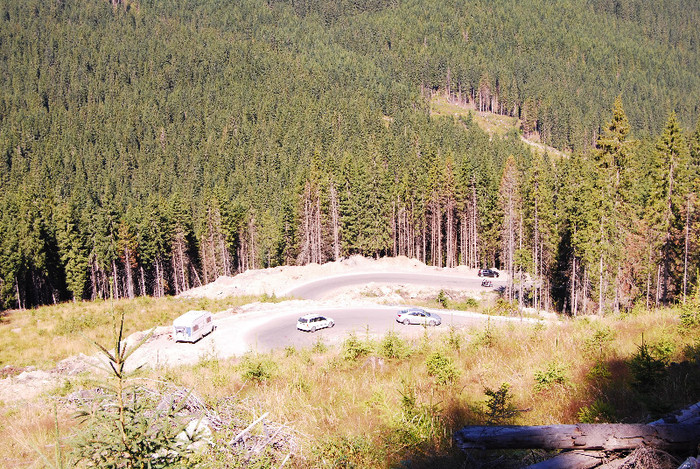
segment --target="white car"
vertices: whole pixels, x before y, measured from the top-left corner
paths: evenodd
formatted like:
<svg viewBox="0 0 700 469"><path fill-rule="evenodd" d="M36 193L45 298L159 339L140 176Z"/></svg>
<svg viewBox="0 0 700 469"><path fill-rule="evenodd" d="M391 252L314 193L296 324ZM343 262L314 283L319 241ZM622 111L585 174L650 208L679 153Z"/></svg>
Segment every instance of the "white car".
<svg viewBox="0 0 700 469"><path fill-rule="evenodd" d="M319 329L326 328L332 328L335 324L333 319L328 317L313 313L305 315L299 318L297 322L297 329L303 331L307 331L314 332Z"/></svg>
<svg viewBox="0 0 700 469"><path fill-rule="evenodd" d="M420 308L408 308L410 309L405 309L398 312L396 317L396 321L405 325L414 324L419 324L433 326L441 325L441 317L437 314L428 312Z"/></svg>

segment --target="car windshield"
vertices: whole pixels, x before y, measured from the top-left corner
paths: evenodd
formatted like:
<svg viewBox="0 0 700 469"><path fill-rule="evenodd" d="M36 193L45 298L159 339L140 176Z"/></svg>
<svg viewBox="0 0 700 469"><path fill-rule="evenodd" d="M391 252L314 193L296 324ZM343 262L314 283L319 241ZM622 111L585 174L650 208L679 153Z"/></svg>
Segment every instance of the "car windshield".
<svg viewBox="0 0 700 469"><path fill-rule="evenodd" d="M305 318L301 318L297 321L300 323L307 323L307 319Z"/></svg>

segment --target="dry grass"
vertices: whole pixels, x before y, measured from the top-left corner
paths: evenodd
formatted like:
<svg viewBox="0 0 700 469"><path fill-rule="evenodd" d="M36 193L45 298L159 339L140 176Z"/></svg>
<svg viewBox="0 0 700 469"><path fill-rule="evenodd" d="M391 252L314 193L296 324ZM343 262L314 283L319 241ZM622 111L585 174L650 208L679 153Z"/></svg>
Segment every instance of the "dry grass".
<svg viewBox="0 0 700 469"><path fill-rule="evenodd" d="M65 467L72 467L67 445L67 438L71 433L75 424L68 412L45 405L37 403L19 407L13 406L0 408L0 454L2 455L3 467L41 468L47 467L49 463L56 465L59 460L63 461ZM56 421L59 426L58 430L61 443L61 454L57 453L56 441Z"/></svg>
<svg viewBox="0 0 700 469"><path fill-rule="evenodd" d="M495 389L507 382L517 414L514 424L533 425L578 422L580 411L599 400L614 410L616 422L644 422L653 416L630 386L629 360L643 340L650 344L673 344L670 360L683 361L685 346L697 344L698 332L681 334L678 328L678 311L670 309L623 317L567 319L548 324L500 324L493 320L486 326L460 330L453 329L435 338L421 337L410 342L411 355L404 359L380 358L378 342L358 337L373 350L355 361L345 360L341 346L319 351L291 349L231 359L210 356L193 366L156 370L151 375L192 389L214 408L221 399L235 398L252 417L268 410L273 421L286 423L300 435L304 448L291 467L337 467L347 464L357 467L392 467L410 459L413 467L464 467L464 456L451 447L451 431L467 424L483 424L486 420L486 388ZM459 373L452 385L438 385L426 368L426 358L437 350L453 361ZM689 389L665 390L666 398L678 408L700 399L698 386ZM8 443L8 415L4 416L5 427L0 433L0 459L8 457L18 450ZM27 438L47 438L50 421L28 429ZM508 457L520 461L525 455L511 452ZM486 462L471 461L475 467Z"/></svg>

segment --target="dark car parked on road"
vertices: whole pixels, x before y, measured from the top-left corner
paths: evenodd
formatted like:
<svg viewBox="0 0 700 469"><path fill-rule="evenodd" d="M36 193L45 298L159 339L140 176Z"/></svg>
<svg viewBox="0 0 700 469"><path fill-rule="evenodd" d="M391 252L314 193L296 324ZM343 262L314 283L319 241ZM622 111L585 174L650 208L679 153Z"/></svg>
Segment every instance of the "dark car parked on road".
<svg viewBox="0 0 700 469"><path fill-rule="evenodd" d="M499 273L496 271L491 269L485 268L487 269L480 269L478 272L478 276L481 277L499 277Z"/></svg>

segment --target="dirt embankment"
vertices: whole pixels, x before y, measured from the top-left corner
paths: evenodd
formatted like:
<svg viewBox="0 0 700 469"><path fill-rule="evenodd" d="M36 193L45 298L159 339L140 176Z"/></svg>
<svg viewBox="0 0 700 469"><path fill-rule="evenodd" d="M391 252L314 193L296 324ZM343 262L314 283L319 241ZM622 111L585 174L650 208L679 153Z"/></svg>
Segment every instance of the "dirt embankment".
<svg viewBox="0 0 700 469"><path fill-rule="evenodd" d="M402 256L390 258L370 259L356 255L336 261L319 265L314 263L303 266L283 266L267 269L250 270L232 277L224 276L209 284L186 291L180 295L187 298L197 298L204 297L214 299L229 296L257 295L284 296L291 290L299 286L312 281L333 276L352 274L382 272L446 273L453 273L461 275L476 275L476 271L463 266L449 269L427 266L420 261Z"/></svg>

